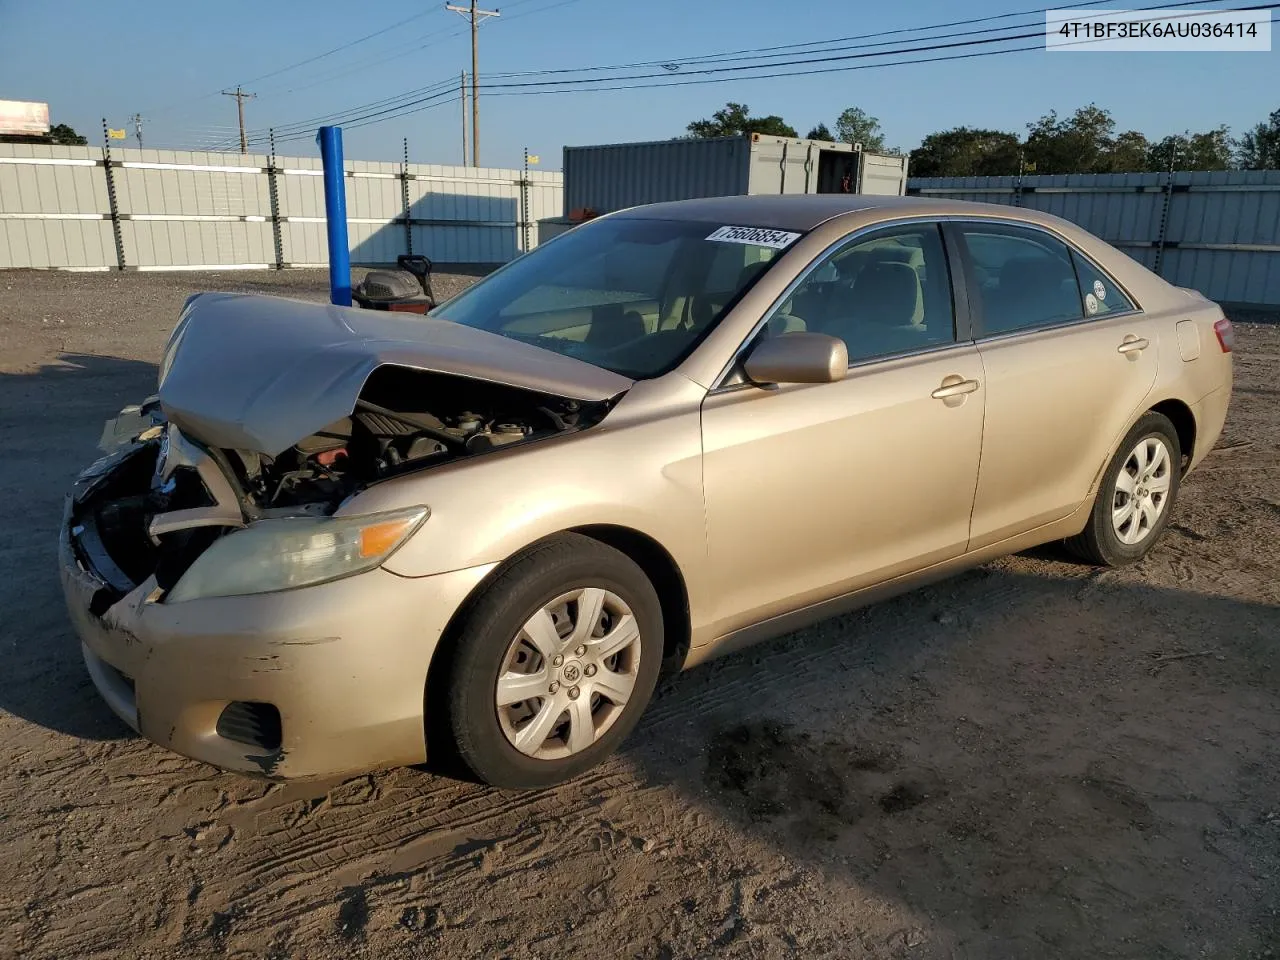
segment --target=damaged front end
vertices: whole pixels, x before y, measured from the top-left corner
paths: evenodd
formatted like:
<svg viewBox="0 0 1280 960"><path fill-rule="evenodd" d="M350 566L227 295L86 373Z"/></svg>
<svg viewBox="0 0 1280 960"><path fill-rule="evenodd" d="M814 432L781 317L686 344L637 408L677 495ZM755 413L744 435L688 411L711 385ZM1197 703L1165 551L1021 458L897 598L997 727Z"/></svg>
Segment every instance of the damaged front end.
<svg viewBox="0 0 1280 960"><path fill-rule="evenodd" d="M228 534L245 529L309 534L311 522L332 517L345 502L366 488L408 474L590 427L602 418L611 404L555 397L520 388L439 373L385 365L373 371L348 416L308 435L274 457L258 451L213 447L187 434L167 418L157 397L124 411L103 430L104 457L82 474L70 503L67 529L78 562L102 582L89 606L98 618L145 581L155 579L150 602L175 602L193 595L192 588L175 590L199 558ZM291 572L278 582L262 571L222 572L216 594L210 592L208 571L201 570L199 596L261 591L316 582L369 568L349 556L342 565L311 569L304 582ZM242 536L235 552L225 543L215 552L222 563L252 563L252 536ZM343 530L336 520L315 529L330 539ZM369 531L357 526L355 550L366 550ZM417 525L403 524L395 529L402 541Z"/></svg>
<svg viewBox="0 0 1280 960"><path fill-rule="evenodd" d="M367 761L410 763L422 760L422 677L412 671L422 652L422 630L435 635L488 570L482 566L414 580L377 571L429 519L429 506L412 498L372 513L359 509L362 491L461 461L514 454L522 446L593 428L631 385L630 380L535 347L442 321L260 297L208 294L190 298L162 356L157 396L121 412L102 432L102 457L81 473L67 499L58 549L64 594L94 684L113 711L142 735L179 753L231 769L274 776L308 776L355 768ZM345 716L332 715L314 693L320 687L345 704ZM383 645L387 660L367 655L371 639Z"/></svg>
<svg viewBox="0 0 1280 960"><path fill-rule="evenodd" d="M430 511L422 504L374 514L344 514L340 508L368 487L467 458L483 457L591 426L600 420L610 404L574 400L437 373L388 367L373 372L349 415L277 454L217 447L189 435L167 417L157 397L124 411L103 431L104 456L82 473L68 498L60 538L61 575L69 612L81 640L87 670L107 705L133 729L171 750L242 772L280 777L357 765L369 757L405 762L421 761L420 683L407 671L403 683L418 692L409 697L362 644L338 642L361 634L366 623L444 618L484 571L464 571L420 585L373 571L426 521ZM302 734L338 722L317 714L308 679L331 686L337 677L349 684L371 720L340 733L349 740L298 744ZM450 597L438 610L429 605L435 596ZM393 634L403 642L415 634L403 628Z"/></svg>

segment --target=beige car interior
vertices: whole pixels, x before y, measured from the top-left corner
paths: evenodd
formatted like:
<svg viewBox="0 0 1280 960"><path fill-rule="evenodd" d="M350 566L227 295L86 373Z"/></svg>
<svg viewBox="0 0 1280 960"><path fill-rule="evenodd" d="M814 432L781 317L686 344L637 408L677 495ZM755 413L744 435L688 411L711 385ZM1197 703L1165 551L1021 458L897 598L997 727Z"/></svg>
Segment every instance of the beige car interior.
<svg viewBox="0 0 1280 960"><path fill-rule="evenodd" d="M627 290L625 261L620 265L617 290L581 290L583 305L569 310L538 311L536 300L528 303L529 314L522 311L505 326L506 330L574 340L594 348L617 367L645 369L651 356L669 354L671 340L687 341L690 346L711 326L726 306L755 280L776 255L772 249L740 244L697 243L674 243L661 291ZM770 327L780 333L804 328L800 322L778 317Z"/></svg>
<svg viewBox="0 0 1280 960"><path fill-rule="evenodd" d="M845 341L851 361L906 352L953 339L953 316L945 263L935 227L924 232L912 231L857 243L837 253L811 274L782 306L769 328L770 335L802 330L826 333ZM934 246L926 258L924 243Z"/></svg>

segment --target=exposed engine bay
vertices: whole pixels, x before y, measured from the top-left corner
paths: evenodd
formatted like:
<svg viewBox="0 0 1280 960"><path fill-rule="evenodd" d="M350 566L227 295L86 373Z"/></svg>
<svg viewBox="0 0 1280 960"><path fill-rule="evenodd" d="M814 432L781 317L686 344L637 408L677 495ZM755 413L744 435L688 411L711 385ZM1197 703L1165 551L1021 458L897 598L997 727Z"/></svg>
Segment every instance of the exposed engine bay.
<svg viewBox="0 0 1280 960"><path fill-rule="evenodd" d="M357 491L390 478L593 426L603 418L612 401L580 401L464 377L386 365L370 375L350 415L309 436L273 458L259 452L211 447L169 423L155 397L108 423L101 444L109 456L81 479L82 493L74 518L78 547L110 588L100 603L112 602L154 573L162 590L170 588L217 537L260 519L296 516L328 516Z"/></svg>
<svg viewBox="0 0 1280 960"><path fill-rule="evenodd" d="M372 374L351 415L302 440L274 460L255 453L233 451L231 466L250 505L263 509L310 505L331 508L361 487L392 476L593 425L606 413L608 404L584 402L538 394L529 390L386 365Z"/></svg>

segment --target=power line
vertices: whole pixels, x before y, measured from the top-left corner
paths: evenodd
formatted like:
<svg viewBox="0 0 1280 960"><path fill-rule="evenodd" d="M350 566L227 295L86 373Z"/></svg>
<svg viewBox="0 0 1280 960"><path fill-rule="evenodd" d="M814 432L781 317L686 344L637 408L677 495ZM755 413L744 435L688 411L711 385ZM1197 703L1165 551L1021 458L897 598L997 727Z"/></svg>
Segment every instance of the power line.
<svg viewBox="0 0 1280 960"><path fill-rule="evenodd" d="M244 81L242 85L252 84L328 57L334 54L380 36L417 19L430 14L433 10L425 10L405 18L362 37L352 40L326 51ZM211 98L223 92L219 90L172 102L146 112L152 116L167 112L179 106Z"/></svg>
<svg viewBox="0 0 1280 960"><path fill-rule="evenodd" d="M442 42L465 36L468 31L457 28L432 31L389 49L371 58L352 62L339 71L315 77L280 91L284 95L290 94L315 87L352 74L365 72L370 65L384 65L406 54L438 45L424 42L435 37L442 37Z"/></svg>
<svg viewBox="0 0 1280 960"><path fill-rule="evenodd" d="M397 45L371 58L356 61L333 73L323 74L281 91L286 95L315 87L352 74L365 71L367 66L385 64L402 55L440 45L425 42L439 36L441 43L468 35L468 28L434 30ZM581 0L562 0L548 6L525 11L511 16L503 16L503 22L540 13L573 3L581 2ZM524 5L532 0L519 0L511 4L504 4L501 9L505 11ZM1093 0L1093 2L1108 2L1108 0Z"/></svg>
<svg viewBox="0 0 1280 960"><path fill-rule="evenodd" d="M401 106L411 106L419 101L412 98L437 91L450 81L441 81L424 87L394 95L384 99L319 116L274 127L278 136L300 131L315 124L344 121L362 110L394 104L403 100L412 102L399 104ZM547 73L560 73L578 70L596 70L613 68L588 67L549 71L531 71L511 73L500 75L505 78L543 75ZM921 32L938 29L932 25L876 33L867 36L880 36L888 33ZM266 128L256 130L250 140L266 140ZM975 18L982 21L1007 17L1018 14L1005 14L997 17ZM802 44L806 46L840 41L818 41ZM532 0L518 0L510 6L519 6ZM625 78L601 78L600 83ZM705 55L702 59L711 61L716 55ZM941 26L950 26L964 21L955 21ZM1089 0L1090 3L1106 2L1106 0ZM495 85L487 84L485 89L494 89ZM990 32L991 28L987 29L972 33ZM533 13L545 8L526 12ZM730 51L731 55L741 51ZM528 84L533 87L541 84ZM653 61L660 64L664 61Z"/></svg>
<svg viewBox="0 0 1280 960"><path fill-rule="evenodd" d="M531 15L540 14L555 9L581 2L581 0L559 0L559 2L552 3L545 6L522 12L509 17L508 20L512 20ZM505 9L510 9L514 7L522 5L521 1L507 5Z"/></svg>
<svg viewBox="0 0 1280 960"><path fill-rule="evenodd" d="M1006 33L999 36L953 43L922 44L848 55L800 58L789 61L744 66L716 67L688 72L682 75L699 79L676 79L668 74L652 73L627 76L483 85L485 90L500 96L511 96L637 89L730 82L737 80L805 76L872 68L947 61L1044 49L1042 43L995 50L982 50L884 62L848 64L849 60L876 59L982 45L1003 43L1043 36L1043 28L1032 33ZM452 78L421 89L343 111L344 122L353 128L381 122L461 99L441 100L444 85L453 86ZM1188 0L1139 9L1156 10L1195 6L1204 0ZM1280 2L1235 8L1239 10L1276 9ZM895 32L924 32L957 23L904 29ZM761 73L765 70L811 66L817 64L824 65L808 70L787 69ZM990 33L993 28L983 28L958 35ZM1007 14L974 19L984 21L1018 15ZM297 139L312 135L299 129ZM384 108L371 112L363 112L376 105ZM753 76L740 76L743 71L753 71ZM1019 24L997 29L1019 29ZM943 37L925 37L920 40L935 40ZM296 126L305 127L309 121L302 121ZM703 62L714 62L709 54ZM884 44L865 44L869 47Z"/></svg>
<svg viewBox="0 0 1280 960"><path fill-rule="evenodd" d="M790 51L810 47L825 47L850 41L872 39L902 34L928 32L955 26L962 26L1036 14L1044 14L1047 9L1038 7L983 17L952 21L932 25L894 29L815 41L806 41L765 47L745 48L687 57L572 68L558 68L495 74L494 77L510 77L559 74L579 72L658 67L666 69L708 61L731 61L737 59L747 59L747 55L759 54L767 57L776 55L771 51ZM1086 0L1054 7L1061 10L1081 8L1111 3L1115 0ZM1014 28L1005 26L928 38L937 39L948 36L959 36ZM1190 0L1191 3L1202 3L1208 0Z"/></svg>
<svg viewBox="0 0 1280 960"><path fill-rule="evenodd" d="M452 92L446 99L423 98L430 101L399 112L393 116L366 118L357 118L352 122L343 124L343 131L355 129L418 113L427 110L460 102L462 98L456 92ZM311 139L315 135L310 131L303 131L288 136L276 138L276 143L293 142ZM444 96L440 93L437 97Z"/></svg>
<svg viewBox="0 0 1280 960"><path fill-rule="evenodd" d="M454 82L451 78L433 83L421 88L400 93L384 99L350 107L327 114L273 126L276 134L297 132L304 129L313 129L316 125L325 124L340 123L349 116L372 108L393 105L398 101L406 100L434 92L446 87L452 88ZM252 132L251 139L260 139L266 135L268 128L260 128Z"/></svg>
<svg viewBox="0 0 1280 960"><path fill-rule="evenodd" d="M713 67L681 72L682 77L751 71L781 66L795 66L873 58L877 57L975 46L1044 37L1044 27L1034 31L975 39L959 40L947 43L927 44L884 51L867 51L866 47L877 46L882 44L857 45L840 49L854 49L862 52L790 60L777 63ZM663 75L650 73L595 79L591 78L537 81L491 85L496 88L541 87L649 79ZM1136 8L1134 12L1146 10L1165 10L1202 4L1205 0L1182 0L1182 2L1164 3L1154 7ZM1236 8L1242 11L1248 10L1271 9L1280 4L1263 4ZM989 28L984 30L968 31L949 36L971 36L975 34L991 32ZM943 39L940 37L928 37L921 40ZM757 78L772 77L778 74L768 74ZM1195 16L1194 12L1182 16Z"/></svg>
<svg viewBox="0 0 1280 960"><path fill-rule="evenodd" d="M433 11L427 10L412 15L357 39L349 41L324 52L293 63L245 81L245 83L256 83L264 79L270 78L328 57L374 38L385 34L399 27L428 15Z"/></svg>

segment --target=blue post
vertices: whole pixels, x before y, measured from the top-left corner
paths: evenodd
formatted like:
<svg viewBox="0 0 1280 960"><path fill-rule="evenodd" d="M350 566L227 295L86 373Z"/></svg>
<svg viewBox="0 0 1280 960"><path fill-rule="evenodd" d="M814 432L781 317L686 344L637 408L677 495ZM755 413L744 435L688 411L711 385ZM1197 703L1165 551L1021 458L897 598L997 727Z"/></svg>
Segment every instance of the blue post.
<svg viewBox="0 0 1280 960"><path fill-rule="evenodd" d="M323 164L331 301L335 305L352 306L352 298L344 180L342 138L341 128L336 126L321 126L316 138L320 148Z"/></svg>

